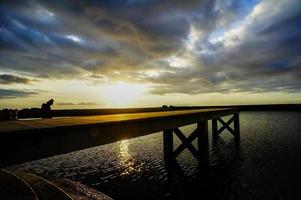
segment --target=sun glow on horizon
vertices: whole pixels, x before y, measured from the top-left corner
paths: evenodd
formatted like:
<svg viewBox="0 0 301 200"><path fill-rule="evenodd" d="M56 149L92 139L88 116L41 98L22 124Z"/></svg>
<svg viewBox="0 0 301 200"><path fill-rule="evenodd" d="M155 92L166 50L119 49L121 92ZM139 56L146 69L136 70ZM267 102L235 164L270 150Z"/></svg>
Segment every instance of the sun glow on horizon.
<svg viewBox="0 0 301 200"><path fill-rule="evenodd" d="M146 90L148 88L144 85L140 84L134 84L122 82L119 82L112 84L103 87L103 95L109 105L115 107L121 107L128 106L135 103L143 94Z"/></svg>

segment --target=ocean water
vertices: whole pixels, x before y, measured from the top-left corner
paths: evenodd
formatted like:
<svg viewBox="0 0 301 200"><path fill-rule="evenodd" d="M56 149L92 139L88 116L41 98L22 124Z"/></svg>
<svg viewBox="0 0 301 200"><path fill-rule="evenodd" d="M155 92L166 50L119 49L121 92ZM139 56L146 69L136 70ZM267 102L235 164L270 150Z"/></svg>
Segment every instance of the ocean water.
<svg viewBox="0 0 301 200"><path fill-rule="evenodd" d="M220 137L217 144L212 144L211 127L209 122L210 164L208 170L200 170L197 161L187 149L177 157L177 165L168 171L164 161L163 150L163 139L162 132L101 146L13 166L8 169L25 171L47 176L62 177L81 182L106 194L116 199L227 199L232 200L253 199L272 199L276 200L289 199L301 199L301 112L240 112L241 140L239 144L235 143L231 134L225 131ZM187 135L192 132L196 126L192 125L180 128ZM175 138L175 147L181 143Z"/></svg>

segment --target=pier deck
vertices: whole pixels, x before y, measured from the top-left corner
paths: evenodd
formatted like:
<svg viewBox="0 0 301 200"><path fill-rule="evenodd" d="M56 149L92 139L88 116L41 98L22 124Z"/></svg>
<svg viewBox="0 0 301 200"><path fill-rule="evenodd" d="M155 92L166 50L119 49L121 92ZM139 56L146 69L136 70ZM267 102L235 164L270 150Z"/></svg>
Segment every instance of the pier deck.
<svg viewBox="0 0 301 200"><path fill-rule="evenodd" d="M234 108L216 108L214 109L202 109L190 110L170 111L139 113L123 114L88 116L59 118L45 119L5 121L0 122L0 158L1 162L0 167L46 157L70 152L122 140L162 131L172 130L179 127L200 122L207 122L207 120L216 119L228 115L238 113L238 110Z"/></svg>

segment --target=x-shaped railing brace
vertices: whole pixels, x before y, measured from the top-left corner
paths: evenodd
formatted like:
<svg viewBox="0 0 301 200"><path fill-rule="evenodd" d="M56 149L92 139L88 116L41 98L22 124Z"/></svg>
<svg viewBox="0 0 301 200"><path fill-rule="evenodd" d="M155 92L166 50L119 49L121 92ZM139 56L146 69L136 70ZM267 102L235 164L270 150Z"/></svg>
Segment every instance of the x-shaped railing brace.
<svg viewBox="0 0 301 200"><path fill-rule="evenodd" d="M204 121L197 123L197 127L187 138L179 128L175 128L170 130L164 131L163 136L164 134L164 152L165 160L169 163L174 162L176 157L187 148L199 162L199 163L203 165L207 165L208 163L208 130L207 121ZM182 143L174 150L173 145L173 132L180 139ZM198 148L196 149L192 144L192 142L196 139L198 139Z"/></svg>
<svg viewBox="0 0 301 200"><path fill-rule="evenodd" d="M221 118L217 118L212 120L212 129L213 141L216 142L219 135L226 129L233 135L236 141L239 141L240 137L239 117L239 115L240 114L236 113L226 122L222 119ZM218 129L218 121L222 126L222 127ZM230 126L233 122L234 124L234 129Z"/></svg>
<svg viewBox="0 0 301 200"><path fill-rule="evenodd" d="M185 150L187 147L189 151L198 159L198 151L192 144L192 143L198 136L198 129L197 129L191 133L191 135L186 138L184 134L180 131L181 130L177 128L173 130L174 132L182 142L180 146L173 152L173 156L176 157L184 150Z"/></svg>
<svg viewBox="0 0 301 200"><path fill-rule="evenodd" d="M199 162L200 166L208 166L209 160L209 153L208 146L209 148L208 137L208 125L207 120L196 123L197 127L187 138L179 128L170 129L163 132L164 150L164 155L165 161L169 164L175 163L175 158L182 152L187 148ZM226 129L232 134L234 135L235 141L239 141L240 137L239 114L235 113L227 122L220 118L212 119L212 129L213 141L216 142L219 135ZM173 145L173 132L180 139L182 143L174 150ZM192 143L196 138L198 144L196 149L192 144ZM218 121L222 126L218 130ZM230 125L234 122L234 130Z"/></svg>

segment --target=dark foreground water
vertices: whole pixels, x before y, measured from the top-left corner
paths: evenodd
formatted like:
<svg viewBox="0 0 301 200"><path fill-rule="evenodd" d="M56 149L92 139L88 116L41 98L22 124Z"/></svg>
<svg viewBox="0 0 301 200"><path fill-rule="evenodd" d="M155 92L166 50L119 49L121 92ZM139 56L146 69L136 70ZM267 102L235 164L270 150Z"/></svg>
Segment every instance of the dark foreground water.
<svg viewBox="0 0 301 200"><path fill-rule="evenodd" d="M75 181L79 181L103 192L116 199L230 199L250 199L254 200L258 199L301 199L301 112L242 112L240 116L241 124L241 141L239 146L235 145L232 135L228 132L223 133L217 145L212 144L211 133L209 138L210 144L210 165L209 172L200 172L197 160L186 150L177 159L179 165L169 173L166 169L163 157L162 132L150 135L114 143L68 154L40 160L12 167L9 169L16 169L49 176L65 177ZM190 133L196 126L192 125L181 128L185 132Z"/></svg>

